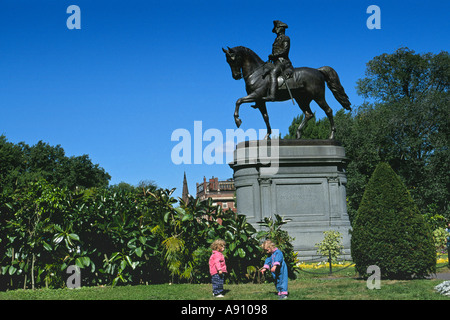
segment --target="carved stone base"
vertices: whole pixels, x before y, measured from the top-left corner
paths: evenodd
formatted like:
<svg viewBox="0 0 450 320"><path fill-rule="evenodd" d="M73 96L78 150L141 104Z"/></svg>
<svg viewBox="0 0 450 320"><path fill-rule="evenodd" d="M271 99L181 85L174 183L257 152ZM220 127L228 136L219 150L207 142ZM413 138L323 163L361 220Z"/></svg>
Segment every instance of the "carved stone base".
<svg viewBox="0 0 450 320"><path fill-rule="evenodd" d="M258 222L265 218L277 214L291 221L283 226L295 240L293 244L295 249L303 259L317 257L315 244L323 240L323 231L332 230L338 231L343 235L344 253L345 258L350 258L350 222L347 214L346 199L346 178L345 169L347 161L344 148L337 142L333 140L271 140L267 141L248 141L238 144L234 153L234 162L229 164L234 171L234 178L236 190L236 202L238 213L245 214L251 224L260 229Z"/></svg>

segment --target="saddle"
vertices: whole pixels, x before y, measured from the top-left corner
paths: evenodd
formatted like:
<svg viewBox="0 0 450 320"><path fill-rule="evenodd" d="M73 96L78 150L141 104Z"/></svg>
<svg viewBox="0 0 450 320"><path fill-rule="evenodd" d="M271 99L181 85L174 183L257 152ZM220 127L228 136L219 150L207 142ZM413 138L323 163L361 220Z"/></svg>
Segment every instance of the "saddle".
<svg viewBox="0 0 450 320"><path fill-rule="evenodd" d="M287 90L287 86L289 87L290 90L297 89L301 87L301 83L298 83L298 81L296 81L294 72L292 71L291 73L287 75L283 72L283 74L277 77L277 86L278 90ZM286 86L286 81L287 83L287 85Z"/></svg>
<svg viewBox="0 0 450 320"><path fill-rule="evenodd" d="M285 90L289 89L287 88L288 86L290 90L294 89L302 88L302 84L296 81L298 77L295 77L295 69L291 66L291 67L286 69L282 71L282 74L277 77L277 90ZM262 75L263 79L264 78L269 75L271 68L269 70L265 71ZM262 67L264 68L268 63L267 61ZM272 68L272 66L274 65L270 64ZM286 84L287 81L287 86Z"/></svg>

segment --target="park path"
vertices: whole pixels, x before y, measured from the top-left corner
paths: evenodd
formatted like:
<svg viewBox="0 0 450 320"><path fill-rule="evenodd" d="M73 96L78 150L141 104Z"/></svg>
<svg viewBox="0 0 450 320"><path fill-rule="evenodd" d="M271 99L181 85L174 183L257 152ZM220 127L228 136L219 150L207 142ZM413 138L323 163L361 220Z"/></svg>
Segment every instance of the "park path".
<svg viewBox="0 0 450 320"><path fill-rule="evenodd" d="M446 280L450 280L450 273L448 272L444 273L437 273L433 275L430 276L430 279L437 279Z"/></svg>

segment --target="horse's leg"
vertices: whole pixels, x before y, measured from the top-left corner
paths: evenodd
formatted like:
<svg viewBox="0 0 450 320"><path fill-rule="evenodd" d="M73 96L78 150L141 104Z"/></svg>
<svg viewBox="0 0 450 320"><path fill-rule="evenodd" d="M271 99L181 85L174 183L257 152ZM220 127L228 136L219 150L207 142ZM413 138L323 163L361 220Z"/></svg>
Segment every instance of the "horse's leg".
<svg viewBox="0 0 450 320"><path fill-rule="evenodd" d="M270 137L271 133L272 133L266 106L266 103L263 101L259 102L258 100L255 107L257 107L260 111L262 115L266 125L267 129L267 133L265 137L264 136L264 140L266 140L270 139Z"/></svg>
<svg viewBox="0 0 450 320"><path fill-rule="evenodd" d="M236 105L234 115L235 122L237 127L239 128L242 123L242 121L239 117L239 111L240 105L244 103L255 102L255 101L258 97L258 93L255 91L248 95L239 99L236 101Z"/></svg>
<svg viewBox="0 0 450 320"><path fill-rule="evenodd" d="M301 138L301 133L303 128L306 124L313 116L313 114L310 108L310 105L311 99L307 98L299 99L301 98L295 98L296 101L300 108L303 112L305 116L303 120L297 129L296 138L299 139Z"/></svg>
<svg viewBox="0 0 450 320"><path fill-rule="evenodd" d="M315 98L316 103L324 110L330 122L330 126L331 130L330 134L329 139L334 139L335 137L336 128L334 122L333 116L333 112L332 110L327 103L324 97L316 99Z"/></svg>

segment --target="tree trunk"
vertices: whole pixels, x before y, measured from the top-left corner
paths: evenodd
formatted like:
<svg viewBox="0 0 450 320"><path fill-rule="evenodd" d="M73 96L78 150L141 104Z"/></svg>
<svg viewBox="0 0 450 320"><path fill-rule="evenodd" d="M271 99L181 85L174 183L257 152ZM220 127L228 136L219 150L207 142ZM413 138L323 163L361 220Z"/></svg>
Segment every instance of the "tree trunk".
<svg viewBox="0 0 450 320"><path fill-rule="evenodd" d="M35 289L34 282L34 266L35 258L35 254L33 254L32 257L31 275L32 288L33 290Z"/></svg>

